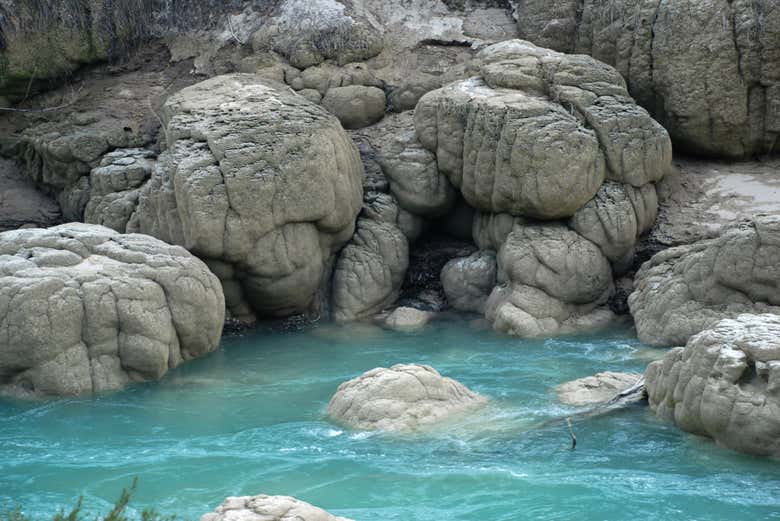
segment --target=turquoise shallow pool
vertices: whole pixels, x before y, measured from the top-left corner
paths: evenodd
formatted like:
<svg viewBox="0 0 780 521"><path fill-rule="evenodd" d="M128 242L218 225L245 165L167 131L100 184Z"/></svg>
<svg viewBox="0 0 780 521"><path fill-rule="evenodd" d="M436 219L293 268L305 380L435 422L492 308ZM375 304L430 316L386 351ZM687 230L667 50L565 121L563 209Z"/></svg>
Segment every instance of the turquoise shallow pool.
<svg viewBox="0 0 780 521"><path fill-rule="evenodd" d="M498 336L461 321L438 322L421 334L405 335L363 326L342 329L326 325L301 333L252 334L225 340L221 351L175 370L161 382L99 397L32 403L0 401L0 506L20 504L36 519L49 518L52 511L84 495L87 510L103 510L136 475L140 481L134 507L150 507L187 521L211 510L226 496L264 493L292 495L358 521L508 520L780 519L780 464L735 454L662 423L643 407L573 424L579 441L576 451L568 451L569 439L565 424L538 430L539 423L572 410L558 405L551 388L558 383L604 370L642 370L650 354L625 328L585 337L523 341ZM371 368L402 362L423 362L493 398L492 406L470 420L426 436L397 438L343 430L323 419L324 407L339 383Z"/></svg>

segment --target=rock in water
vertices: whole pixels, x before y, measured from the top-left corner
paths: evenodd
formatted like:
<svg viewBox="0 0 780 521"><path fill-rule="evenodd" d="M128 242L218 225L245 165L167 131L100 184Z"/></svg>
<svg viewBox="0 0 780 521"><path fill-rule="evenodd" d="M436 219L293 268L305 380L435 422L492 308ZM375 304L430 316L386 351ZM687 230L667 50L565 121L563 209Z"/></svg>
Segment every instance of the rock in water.
<svg viewBox="0 0 780 521"><path fill-rule="evenodd" d="M486 398L471 391L457 381L442 376L434 369L428 366L409 364L401 364L388 368L377 368L340 385L328 406L328 415L334 420L349 427L362 430L415 431L468 411L486 403Z"/></svg>
<svg viewBox="0 0 780 521"><path fill-rule="evenodd" d="M219 281L202 262L183 249L144 235L123 235L104 227L74 223L47 229L30 229L0 233L0 385L12 392L59 395L71 395L122 388L127 382L157 379L183 361L204 355L218 347L224 320L224 297Z"/></svg>
<svg viewBox="0 0 780 521"><path fill-rule="evenodd" d="M636 275L634 289L628 300L640 340L653 345L666 346L685 344L690 337L723 319L742 313L780 313L780 273L777 268L780 263L780 216L758 216L725 229L720 237L664 250L643 265Z"/></svg>
<svg viewBox="0 0 780 521"><path fill-rule="evenodd" d="M399 307L382 320L382 323L386 328L399 331L410 332L419 330L426 326L435 315L435 313L428 311L424 311L409 307Z"/></svg>
<svg viewBox="0 0 780 521"><path fill-rule="evenodd" d="M683 430L712 438L720 444L739 451L761 455L780 456L780 316L772 314L751 315L745 314L733 319L725 319L692 337L684 348L680 347L671 350L663 359L649 365L645 374L650 406L659 417L672 421Z"/></svg>
<svg viewBox="0 0 780 521"><path fill-rule="evenodd" d="M286 496L279 496L257 495L258 496L229 497L212 513L205 514L201 517L201 521L352 521L346 518L334 516L319 508L295 498Z"/></svg>
<svg viewBox="0 0 780 521"><path fill-rule="evenodd" d="M353 234L357 214L361 208L363 167L357 150L335 117L287 88L249 74L219 76L184 89L169 98L162 109L168 150L161 155L151 178L140 191L138 208L128 224L128 230L152 235L170 243L183 245L211 265L231 290L227 295L229 310L239 316L249 307L261 316L285 316L318 308L334 255Z"/></svg>
<svg viewBox="0 0 780 521"><path fill-rule="evenodd" d="M340 253L335 266L332 282L332 317L338 322L346 322L370 317L390 306L397 300L409 263L409 248L407 239L399 224L399 208L391 194L377 194L369 193L366 197L363 213L358 220L355 235Z"/></svg>
<svg viewBox="0 0 780 521"><path fill-rule="evenodd" d="M443 268L441 274L442 285L449 304L456 310L470 312L484 313L487 300L496 283L497 266L495 253L491 251L479 251L468 257L463 257L451 260Z"/></svg>
<svg viewBox="0 0 780 521"><path fill-rule="evenodd" d="M642 378L642 374L631 373L604 372L578 379L561 384L554 389L560 401L566 405L579 406L602 404L613 398L619 393L633 386Z"/></svg>
<svg viewBox="0 0 780 521"><path fill-rule="evenodd" d="M517 226L508 236L499 253L498 259L500 284L496 286L487 301L485 315L496 331L523 337L536 337L570 333L579 330L603 326L615 317L607 310L599 307L607 302L613 287L612 274L608 260L596 245L560 224L548 224L533 226Z"/></svg>

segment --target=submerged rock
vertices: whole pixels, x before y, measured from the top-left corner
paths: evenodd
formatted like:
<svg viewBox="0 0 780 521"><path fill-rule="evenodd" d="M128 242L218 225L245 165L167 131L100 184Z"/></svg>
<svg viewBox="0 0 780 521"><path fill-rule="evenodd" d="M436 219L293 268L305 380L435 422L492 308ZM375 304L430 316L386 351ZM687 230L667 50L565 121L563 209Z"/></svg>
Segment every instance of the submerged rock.
<svg viewBox="0 0 780 521"><path fill-rule="evenodd" d="M144 235L123 235L104 227L74 223L46 229L29 229L0 234L0 386L17 393L71 395L122 388L127 382L157 379L182 362L213 351L219 342L224 320L224 297L219 281L202 262L183 249Z"/></svg>
<svg viewBox="0 0 780 521"><path fill-rule="evenodd" d="M604 372L578 379L561 384L556 387L555 391L560 401L566 405L579 406L594 405L604 403L615 397L619 393L633 386L641 380L642 375L634 373Z"/></svg>
<svg viewBox="0 0 780 521"><path fill-rule="evenodd" d="M411 332L419 330L426 326L435 315L435 312L425 311L409 307L402 306L397 308L381 320L382 325L389 329L405 332Z"/></svg>
<svg viewBox="0 0 780 521"><path fill-rule="evenodd" d="M334 516L323 510L310 504L289 496L278 496L259 495L255 496L229 497L211 513L203 515L200 521L352 521L346 518Z"/></svg>
<svg viewBox="0 0 780 521"><path fill-rule="evenodd" d="M780 456L780 316L772 314L753 315L745 314L733 319L725 319L692 337L684 348L678 347L670 351L663 359L649 365L645 374L650 406L659 417L672 421L683 430L712 438L721 445L740 451L759 455Z"/></svg>
<svg viewBox="0 0 780 521"><path fill-rule="evenodd" d="M691 336L715 324L720 320L742 313L780 313L780 272L776 269L780 261L780 216L758 216L725 229L720 237L664 250L643 265L636 275L633 293L629 297L629 304L640 340L649 344L668 346L685 344Z"/></svg>
<svg viewBox="0 0 780 521"><path fill-rule="evenodd" d="M409 364L400 364L389 368L376 368L352 380L341 384L329 403L327 411L330 418L351 428L366 430L413 431L430 426L455 415L464 413L486 403L486 398L473 392L456 381L442 376L434 369L428 366Z"/></svg>

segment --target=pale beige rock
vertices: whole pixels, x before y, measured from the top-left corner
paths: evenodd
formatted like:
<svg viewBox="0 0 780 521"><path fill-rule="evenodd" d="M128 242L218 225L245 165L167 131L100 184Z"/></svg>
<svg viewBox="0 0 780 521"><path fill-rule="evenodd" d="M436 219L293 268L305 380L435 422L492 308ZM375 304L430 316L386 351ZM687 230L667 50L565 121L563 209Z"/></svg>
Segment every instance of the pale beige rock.
<svg viewBox="0 0 780 521"><path fill-rule="evenodd" d="M121 233L125 231L129 220L136 209L141 188L151 176L154 165L154 155L151 151L143 149L118 149L103 156L99 166L91 171L89 199L84 210L84 222L106 226Z"/></svg>
<svg viewBox="0 0 780 521"><path fill-rule="evenodd" d="M608 179L640 187L663 178L670 169L671 145L666 131L629 97L624 81L613 68L585 56L567 56L517 39L486 47L477 57L481 76L445 86L422 97L415 111L415 122L418 138L423 145L436 153L439 169L458 187L469 204L482 211L545 219L569 217L595 195L604 180Z"/></svg>
<svg viewBox="0 0 780 521"><path fill-rule="evenodd" d="M486 302L485 317L497 331L516 336L535 337L562 334L603 326L615 317L610 311L599 307L606 303L613 289L612 274L609 262L597 246L576 233L559 224L516 226L506 239L498 255L498 283Z"/></svg>
<svg viewBox="0 0 780 521"><path fill-rule="evenodd" d="M780 316L773 314L750 315L745 314L720 321L690 338L686 346L673 349L660 361L650 363L645 374L650 406L659 417L672 421L685 431L713 438L719 444L743 452L776 457L780 455Z"/></svg>
<svg viewBox="0 0 780 521"><path fill-rule="evenodd" d="M341 384L328 405L328 414L331 419L349 427L362 430L415 431L432 426L437 423L472 410L486 403L486 398L473 392L456 381L442 376L434 369L428 366L409 364L400 364L389 368L376 368L352 380Z"/></svg>
<svg viewBox="0 0 780 521"><path fill-rule="evenodd" d="M163 113L169 149L160 156L151 178L140 191L138 208L128 224L128 230L146 233L175 244L181 244L203 259L229 264L241 295L231 291L227 307L237 316L248 306L261 316L280 316L317 310L333 258L352 235L362 199L362 162L353 144L334 116L283 86L246 73L215 77L176 93L167 100Z"/></svg>
<svg viewBox="0 0 780 521"><path fill-rule="evenodd" d="M383 326L389 329L404 332L412 332L417 331L425 327L434 317L435 313L402 306L395 309L381 321Z"/></svg>
<svg viewBox="0 0 780 521"><path fill-rule="evenodd" d="M667 128L679 149L702 155L742 158L778 150L780 131L780 11L772 1L699 0L682 2L655 0L615 0L608 2L593 0L518 0L517 8L520 36L540 45L571 53L584 53L613 66L626 78L633 96Z"/></svg>
<svg viewBox="0 0 780 521"><path fill-rule="evenodd" d="M642 378L642 374L611 372L602 372L594 375L566 382L555 387L555 391L560 401L566 405L579 406L594 405L607 402L618 394L634 385Z"/></svg>
<svg viewBox="0 0 780 521"><path fill-rule="evenodd" d="M258 495L256 496L229 497L211 513L206 514L201 517L201 521L352 521L346 518L334 516L319 508L295 498L286 496L278 496Z"/></svg>
<svg viewBox="0 0 780 521"><path fill-rule="evenodd" d="M28 229L0 234L0 386L11 392L47 395L72 395L122 388L127 382L157 379L183 361L202 356L217 348L224 321L224 297L219 281L202 262L183 249L144 235L123 235L102 226L72 223L47 229Z"/></svg>
<svg viewBox="0 0 780 521"><path fill-rule="evenodd" d="M607 258L611 261L616 270L621 272L631 264L638 239L652 227L657 215L658 205L655 186L649 183L640 188L635 188L630 185L608 182L601 187L594 198L576 212L569 222L570 226L581 235L598 245Z"/></svg>
<svg viewBox="0 0 780 521"><path fill-rule="evenodd" d="M370 317L390 306L397 300L409 262L409 242L400 225L399 221L401 214L396 202L390 194L367 194L362 215L358 220L356 231L352 239L341 251L336 262L332 280L332 316L338 322L347 322Z"/></svg>
<svg viewBox="0 0 780 521"><path fill-rule="evenodd" d="M657 254L644 264L635 277L635 289L628 300L640 340L653 345L671 346L685 344L691 336L715 324L720 320L742 313L780 312L780 274L777 269L780 259L780 216L758 216L730 226L717 238L667 249Z"/></svg>

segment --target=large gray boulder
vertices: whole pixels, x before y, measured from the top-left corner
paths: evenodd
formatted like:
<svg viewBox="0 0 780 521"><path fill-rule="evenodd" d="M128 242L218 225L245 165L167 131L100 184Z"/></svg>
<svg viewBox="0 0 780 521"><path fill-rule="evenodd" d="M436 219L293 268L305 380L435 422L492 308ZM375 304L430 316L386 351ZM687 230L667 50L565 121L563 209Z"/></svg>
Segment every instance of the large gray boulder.
<svg viewBox="0 0 780 521"><path fill-rule="evenodd" d="M255 496L229 497L211 513L204 514L199 520L204 521L352 521L346 518L334 516L319 508L295 498L286 496L278 496L258 495Z"/></svg>
<svg viewBox="0 0 780 521"><path fill-rule="evenodd" d="M0 233L0 386L11 392L58 395L71 395L117 389L132 381L157 379L183 361L205 355L218 346L224 320L224 299L219 281L202 262L183 249L144 235L123 235L104 227L84 224L68 224L46 229L30 229Z"/></svg>
<svg viewBox="0 0 780 521"><path fill-rule="evenodd" d="M596 245L560 224L517 226L508 236L498 255L498 284L486 302L485 317L497 331L523 337L535 337L566 333L605 325L613 318L610 312L599 307L607 302L613 288L612 274L608 260Z"/></svg>
<svg viewBox="0 0 780 521"><path fill-rule="evenodd" d="M645 374L650 406L659 417L672 421L684 431L713 438L719 444L743 452L777 457L780 453L780 316L773 314L752 315L744 314L732 319L725 319L691 337L686 346L673 349L662 360L650 363Z"/></svg>
<svg viewBox="0 0 780 521"><path fill-rule="evenodd" d="M203 259L220 264L219 274L225 284L241 290L229 292L228 309L242 315L247 306L261 316L283 316L317 309L326 296L325 286L334 255L352 236L362 197L362 163L355 147L336 119L320 107L299 96L287 88L248 74L236 74L216 77L182 90L168 99L162 112L169 149L160 156L150 179L140 191L138 207L128 223L127 230L149 234L171 243L182 245Z"/></svg>
<svg viewBox="0 0 780 521"><path fill-rule="evenodd" d="M489 251L479 251L468 257L457 258L448 262L441 271L441 282L449 304L456 310L468 312L484 313L487 300L496 283L497 269L496 252Z"/></svg>
<svg viewBox="0 0 780 521"><path fill-rule="evenodd" d="M360 430L379 430L399 432L420 430L457 415L463 414L486 403L486 398L471 391L457 381L442 376L430 366L410 364L400 364L389 368L376 368L352 380L341 384L329 403L327 411L330 418L343 425Z"/></svg>
<svg viewBox="0 0 780 521"><path fill-rule="evenodd" d="M407 238L399 225L400 208L390 194L367 194L363 212L358 220L355 235L339 254L332 279L332 315L337 322L347 322L371 317L391 305L397 300L409 263L409 246Z"/></svg>
<svg viewBox="0 0 780 521"><path fill-rule="evenodd" d="M422 97L415 111L415 124L418 137L423 146L436 153L439 168L462 193L467 202L478 210L544 219L568 218L594 197L605 179L640 187L663 178L671 166L671 144L666 131L629 97L624 81L614 69L589 57L563 55L520 40L510 40L484 48L477 56L480 76L445 86Z"/></svg>
<svg viewBox="0 0 780 521"><path fill-rule="evenodd" d="M681 2L655 0L618 0L607 2L596 0L567 0L552 2L544 0L518 0L517 9L520 37L563 52L588 54L615 67L627 80L631 94L668 129L677 146L684 151L723 157L741 157L776 151L780 132L780 11L774 1L693 0Z"/></svg>
<svg viewBox="0 0 780 521"><path fill-rule="evenodd" d="M629 304L640 340L653 345L668 346L685 344L690 337L723 319L742 313L780 312L780 274L777 269L780 258L780 216L758 216L753 219L736 224L726 230L717 238L668 249L657 254L644 264L635 276L635 290L629 297Z"/></svg>

